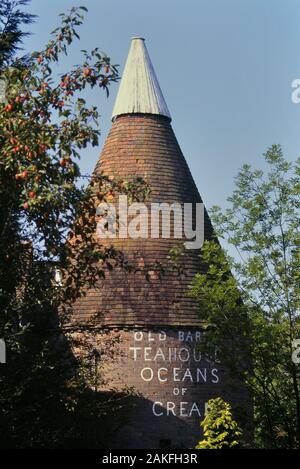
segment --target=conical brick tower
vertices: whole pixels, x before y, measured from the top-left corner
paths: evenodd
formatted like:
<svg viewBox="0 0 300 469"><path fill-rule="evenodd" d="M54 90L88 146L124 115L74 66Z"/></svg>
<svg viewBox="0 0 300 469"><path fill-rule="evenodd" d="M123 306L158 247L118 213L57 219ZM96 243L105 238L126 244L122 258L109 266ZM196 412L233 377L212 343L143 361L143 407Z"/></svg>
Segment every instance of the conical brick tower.
<svg viewBox="0 0 300 469"><path fill-rule="evenodd" d="M111 447L126 448L157 448L164 447L191 448L199 438L199 422L203 417L207 399L221 395L230 402L247 400L247 393L241 388L238 394L233 396L226 385L224 371L201 358L196 348L201 336L201 326L197 314L197 305L187 294L188 287L196 272L201 271L198 249L184 250L181 261L184 271L179 275L177 271L168 271L159 279L155 270L150 271L150 278L146 279L143 272L129 273L121 269L115 269L107 274L106 279L74 305L74 321L84 324L92 315L101 313L101 334L113 342L114 335L118 333L118 358L112 362L105 359L105 350L102 351L104 373L108 387L121 389L125 385L132 387L138 394L137 402L115 434ZM191 203L195 205L202 202L201 198L172 129L170 114L164 99L143 39L133 38L112 115L113 123L94 172L124 178L134 175L144 177L152 190L146 204L157 203ZM156 263L167 264L171 249L182 244L184 240L172 237L160 238L129 238L100 240L104 245L112 244L123 252L127 260L133 265L141 267ZM205 238L209 237L212 231L209 218L205 214Z"/></svg>

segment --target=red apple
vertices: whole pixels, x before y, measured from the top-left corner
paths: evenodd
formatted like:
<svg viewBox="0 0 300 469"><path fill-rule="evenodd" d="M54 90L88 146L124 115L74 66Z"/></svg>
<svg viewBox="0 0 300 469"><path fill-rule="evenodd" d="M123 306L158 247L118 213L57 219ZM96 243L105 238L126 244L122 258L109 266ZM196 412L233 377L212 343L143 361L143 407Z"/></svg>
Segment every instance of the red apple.
<svg viewBox="0 0 300 469"><path fill-rule="evenodd" d="M47 146L43 144L41 146L40 144L38 151L39 155L43 155L47 149Z"/></svg>
<svg viewBox="0 0 300 469"><path fill-rule="evenodd" d="M91 75L92 71L91 69L87 67L87 69L86 67L83 71L83 73L85 77L89 77Z"/></svg>

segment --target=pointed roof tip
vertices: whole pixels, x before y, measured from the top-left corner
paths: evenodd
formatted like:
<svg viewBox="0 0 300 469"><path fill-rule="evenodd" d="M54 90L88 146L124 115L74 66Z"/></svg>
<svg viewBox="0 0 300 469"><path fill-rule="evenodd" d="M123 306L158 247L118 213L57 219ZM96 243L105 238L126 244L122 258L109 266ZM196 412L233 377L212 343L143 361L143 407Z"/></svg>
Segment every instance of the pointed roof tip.
<svg viewBox="0 0 300 469"><path fill-rule="evenodd" d="M117 116L127 114L134 114L138 113L160 115L167 117L171 120L171 117L160 87L150 58L145 43L145 39L141 37L132 37L131 44L114 106L112 116L113 121Z"/></svg>

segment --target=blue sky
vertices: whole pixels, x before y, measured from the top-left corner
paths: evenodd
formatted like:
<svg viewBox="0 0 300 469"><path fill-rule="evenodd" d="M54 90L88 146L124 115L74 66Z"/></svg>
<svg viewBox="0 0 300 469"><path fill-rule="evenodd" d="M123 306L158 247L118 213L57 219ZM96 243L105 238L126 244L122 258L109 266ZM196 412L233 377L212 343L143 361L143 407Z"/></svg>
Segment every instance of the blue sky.
<svg viewBox="0 0 300 469"><path fill-rule="evenodd" d="M197 185L207 207L217 204L224 207L226 198L231 194L236 173L243 163L247 162L257 167L263 167L262 153L273 143L281 143L287 159L294 160L300 155L300 106L291 102L291 81L300 77L300 0L108 0L81 0L79 4L74 0L32 0L28 9L39 16L38 21L29 28L34 34L25 40L25 47L28 51L40 49L48 39L48 33L58 25L58 14L74 5L85 5L89 9L84 26L80 30L81 41L73 46L68 57L61 64L62 73L67 67L81 62L80 49L91 49L97 46L111 57L113 63L121 64L121 72L127 55L131 36L139 35L146 38L146 44L173 119L172 124L180 145L190 167ZM113 85L109 99L98 89L88 93L89 101L99 107L101 116L100 125L102 132L99 148L89 149L83 153L80 165L84 173L90 173L95 164L111 124L110 117L118 85Z"/></svg>

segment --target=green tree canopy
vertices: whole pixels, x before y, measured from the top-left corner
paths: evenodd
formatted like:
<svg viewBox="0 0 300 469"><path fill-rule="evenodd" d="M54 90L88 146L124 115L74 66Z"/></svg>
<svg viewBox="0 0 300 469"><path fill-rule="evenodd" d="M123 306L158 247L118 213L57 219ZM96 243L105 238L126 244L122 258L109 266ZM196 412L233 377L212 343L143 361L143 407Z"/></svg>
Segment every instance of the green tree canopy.
<svg viewBox="0 0 300 469"><path fill-rule="evenodd" d="M285 160L280 145L274 145L265 153L265 160L269 170L265 173L244 164L236 179L235 190L229 200L230 207L223 213L217 206L210 211L218 239L224 239L231 248L236 250L236 256L229 257L216 241L206 242L202 250L202 258L207 267L207 274L196 274L190 293L199 300L199 313L207 329L202 347L211 355L217 346L222 363L234 374L247 382L253 393L255 409L255 428L256 444L260 446L297 448L300 444L300 401L299 396L300 366L292 359L296 341L300 336L300 186L300 160L293 163Z"/></svg>
<svg viewBox="0 0 300 469"><path fill-rule="evenodd" d="M203 435L204 439L197 444L196 449L231 449L239 447L239 442L241 435L241 431L233 418L230 404L219 398L218 398L208 400L207 414L200 424L203 430Z"/></svg>
<svg viewBox="0 0 300 469"><path fill-rule="evenodd" d="M29 25L35 20L36 16L23 10L23 7L26 7L30 0L2 0L0 6L0 70L2 70L13 62L15 55L20 49L21 44L23 40L30 32L23 30L23 26Z"/></svg>

